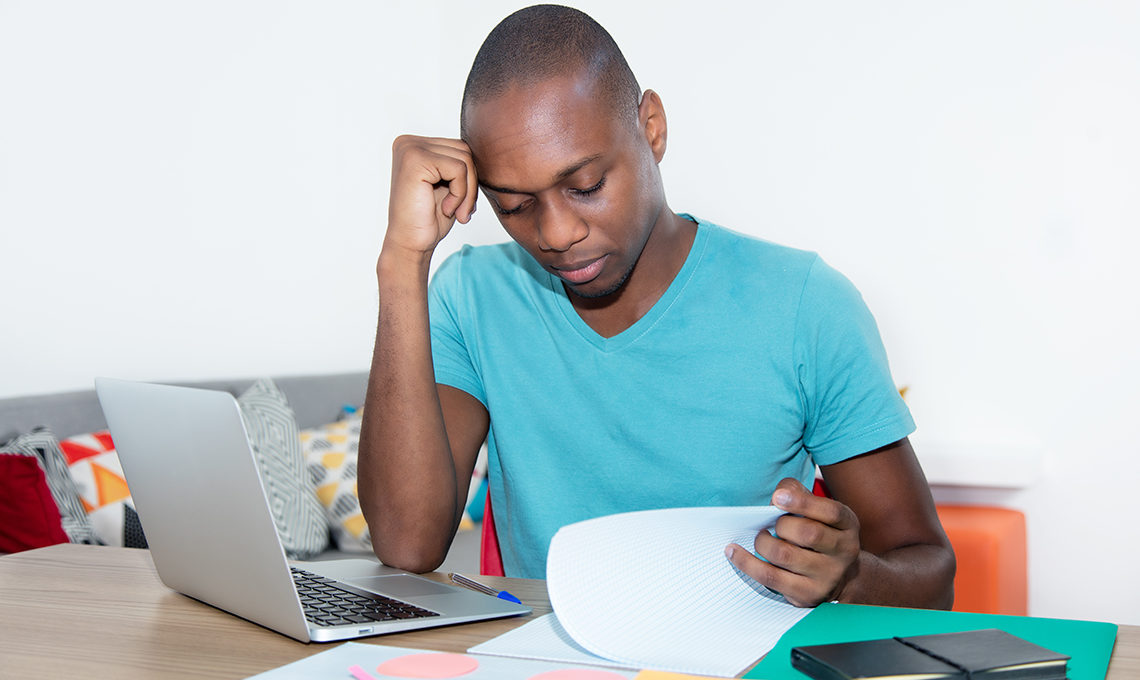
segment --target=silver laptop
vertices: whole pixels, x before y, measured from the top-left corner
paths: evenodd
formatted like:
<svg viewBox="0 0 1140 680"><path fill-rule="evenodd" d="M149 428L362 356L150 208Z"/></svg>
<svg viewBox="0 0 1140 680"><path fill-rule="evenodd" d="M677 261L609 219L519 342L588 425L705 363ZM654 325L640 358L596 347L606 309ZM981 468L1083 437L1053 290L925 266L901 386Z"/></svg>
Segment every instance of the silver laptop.
<svg viewBox="0 0 1140 680"><path fill-rule="evenodd" d="M364 558L290 563L282 547L236 399L227 392L99 378L95 385L158 575L164 584L181 593L301 641L331 641L531 613L529 608L464 588L435 582Z"/></svg>

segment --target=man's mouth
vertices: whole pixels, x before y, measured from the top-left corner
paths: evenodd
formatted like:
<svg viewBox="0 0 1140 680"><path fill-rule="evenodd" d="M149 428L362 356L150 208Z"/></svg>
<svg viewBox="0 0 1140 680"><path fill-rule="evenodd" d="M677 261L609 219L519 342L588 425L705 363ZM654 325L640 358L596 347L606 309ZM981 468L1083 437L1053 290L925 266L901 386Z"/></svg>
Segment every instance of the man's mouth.
<svg viewBox="0 0 1140 680"><path fill-rule="evenodd" d="M609 255L604 255L596 259L564 266L552 266L559 277L572 284L580 284L588 282L599 275Z"/></svg>

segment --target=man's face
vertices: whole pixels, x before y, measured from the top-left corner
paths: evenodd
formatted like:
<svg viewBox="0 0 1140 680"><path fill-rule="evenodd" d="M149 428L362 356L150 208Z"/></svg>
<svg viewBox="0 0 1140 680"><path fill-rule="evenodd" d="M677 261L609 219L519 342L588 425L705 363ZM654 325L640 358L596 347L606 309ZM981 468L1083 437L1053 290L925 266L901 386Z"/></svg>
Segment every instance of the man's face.
<svg viewBox="0 0 1140 680"><path fill-rule="evenodd" d="M665 205L655 156L632 113L621 119L588 82L567 78L555 78L528 88L513 87L500 96L467 105L467 141L472 149L480 185L508 234L547 270L560 277L570 291L587 298L605 297L619 290L630 275Z"/></svg>

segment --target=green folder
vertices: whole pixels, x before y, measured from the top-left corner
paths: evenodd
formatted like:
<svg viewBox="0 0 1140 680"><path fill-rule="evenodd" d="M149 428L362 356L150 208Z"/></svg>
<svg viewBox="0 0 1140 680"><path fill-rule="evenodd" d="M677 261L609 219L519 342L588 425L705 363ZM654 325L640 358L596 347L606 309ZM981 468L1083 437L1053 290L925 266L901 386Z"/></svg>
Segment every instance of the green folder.
<svg viewBox="0 0 1140 680"><path fill-rule="evenodd" d="M803 680L807 677L792 667L790 661L791 648L799 646L994 628L1000 629L1051 650L1070 656L1068 675L1069 680L1104 680L1115 641L1117 625L1100 622L969 613L830 603L820 605L785 633L774 648L743 678L761 678L769 680Z"/></svg>

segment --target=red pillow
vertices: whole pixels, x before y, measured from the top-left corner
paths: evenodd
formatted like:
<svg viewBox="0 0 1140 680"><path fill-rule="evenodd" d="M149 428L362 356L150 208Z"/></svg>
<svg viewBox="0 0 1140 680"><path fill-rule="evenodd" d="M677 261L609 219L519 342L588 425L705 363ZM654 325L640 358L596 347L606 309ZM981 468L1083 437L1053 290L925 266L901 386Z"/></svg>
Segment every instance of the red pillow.
<svg viewBox="0 0 1140 680"><path fill-rule="evenodd" d="M2 453L0 457L0 552L15 552L68 542L68 537L62 528L60 513L47 485L45 476L37 458L25 455Z"/></svg>

